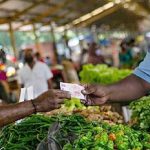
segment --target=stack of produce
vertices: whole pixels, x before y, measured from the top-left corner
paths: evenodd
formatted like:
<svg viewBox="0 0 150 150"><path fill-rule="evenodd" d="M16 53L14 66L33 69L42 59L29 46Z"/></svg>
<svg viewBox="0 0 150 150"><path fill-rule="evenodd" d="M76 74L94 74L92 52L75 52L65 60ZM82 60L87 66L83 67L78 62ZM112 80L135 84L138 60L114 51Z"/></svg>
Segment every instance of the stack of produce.
<svg viewBox="0 0 150 150"><path fill-rule="evenodd" d="M123 117L116 112L111 111L111 107L110 105L102 106L90 106L86 107L82 104L81 103L79 99L76 99L74 98L70 100L66 100L64 105L59 109L52 111L46 114L50 116L61 114L68 115L75 114L79 114L83 116L89 120L96 121L101 121L108 122L113 124L114 123L123 123Z"/></svg>
<svg viewBox="0 0 150 150"><path fill-rule="evenodd" d="M130 104L130 108L132 111L132 118L130 124L131 122L131 124L134 128L144 130L149 132L150 134L150 96L146 97L144 97L139 100L135 101Z"/></svg>
<svg viewBox="0 0 150 150"><path fill-rule="evenodd" d="M20 122L21 123L12 124L5 127L0 131L0 149L3 150L32 150L36 149L37 144L44 138L47 136L48 129L51 123L52 124L55 120L56 122L56 119L41 115L33 115L32 117L28 117Z"/></svg>
<svg viewBox="0 0 150 150"><path fill-rule="evenodd" d="M21 122L17 124L13 124L6 127L2 129L0 136L0 146L2 150L34 150L42 139L45 137L48 130L49 125L57 121L60 125L60 129L51 137L55 142L55 144L59 144L62 150L115 150L113 149L120 150L139 150L150 149L150 135L146 133L139 131L134 130L127 126L121 125L111 125L107 123L103 123L94 121L88 121L83 117L79 115L74 115L64 116L60 115L53 117L48 117L40 115L34 115L25 119Z"/></svg>
<svg viewBox="0 0 150 150"><path fill-rule="evenodd" d="M80 72L81 82L86 83L94 83L107 84L111 84L116 82L124 78L130 74L132 73L132 71L127 69L119 69L111 67L109 67L106 65L97 65L95 66L91 64L88 64L83 66L83 70Z"/></svg>

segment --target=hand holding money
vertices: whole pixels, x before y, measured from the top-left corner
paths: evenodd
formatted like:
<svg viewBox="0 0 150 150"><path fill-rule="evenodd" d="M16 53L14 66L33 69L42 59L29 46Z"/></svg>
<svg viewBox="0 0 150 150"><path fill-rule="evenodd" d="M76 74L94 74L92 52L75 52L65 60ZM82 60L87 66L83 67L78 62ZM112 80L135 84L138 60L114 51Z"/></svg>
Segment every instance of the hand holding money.
<svg viewBox="0 0 150 150"><path fill-rule="evenodd" d="M82 103L87 106L96 106L104 104L109 98L109 95L106 87L105 89L105 86L91 85L83 86L76 84L66 83L62 83L61 81L60 86L61 90L69 92L72 98L77 98L81 100L81 104Z"/></svg>
<svg viewBox="0 0 150 150"><path fill-rule="evenodd" d="M84 87L80 85L76 84L66 83L61 82L60 85L60 89L63 91L68 91L71 95L72 98L76 98L80 99L85 100L85 96L80 92L85 89L84 88Z"/></svg>

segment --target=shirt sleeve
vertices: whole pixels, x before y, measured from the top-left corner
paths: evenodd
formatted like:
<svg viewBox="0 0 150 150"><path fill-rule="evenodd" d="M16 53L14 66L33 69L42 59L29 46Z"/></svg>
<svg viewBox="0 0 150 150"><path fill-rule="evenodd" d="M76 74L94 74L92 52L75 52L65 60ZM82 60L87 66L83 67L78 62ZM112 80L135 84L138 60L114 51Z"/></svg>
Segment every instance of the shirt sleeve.
<svg viewBox="0 0 150 150"><path fill-rule="evenodd" d="M45 74L46 80L48 80L52 78L53 76L53 75L49 67L45 64L45 68L44 66L45 70Z"/></svg>
<svg viewBox="0 0 150 150"><path fill-rule="evenodd" d="M139 77L150 83L150 52L147 52L147 54L145 58L144 59L140 64L135 70L133 74L134 74Z"/></svg>

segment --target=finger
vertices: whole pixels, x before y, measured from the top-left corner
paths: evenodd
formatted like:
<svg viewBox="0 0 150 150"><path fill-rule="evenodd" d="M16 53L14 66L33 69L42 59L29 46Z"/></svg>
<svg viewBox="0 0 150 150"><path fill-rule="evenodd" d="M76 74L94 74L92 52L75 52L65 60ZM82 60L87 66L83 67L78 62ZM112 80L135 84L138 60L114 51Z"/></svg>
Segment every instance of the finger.
<svg viewBox="0 0 150 150"><path fill-rule="evenodd" d="M61 104L57 104L56 106L55 104L55 109L57 109L61 108Z"/></svg>
<svg viewBox="0 0 150 150"><path fill-rule="evenodd" d="M66 99L58 99L56 100L55 101L56 105L59 104L63 104L65 100Z"/></svg>
<svg viewBox="0 0 150 150"><path fill-rule="evenodd" d="M95 98L90 101L92 101L92 105L97 106L105 104L108 99L108 96L106 96L99 98Z"/></svg>
<svg viewBox="0 0 150 150"><path fill-rule="evenodd" d="M109 98L109 96L105 96L103 97L98 99L97 97L97 100L94 101L98 101L98 104L101 105L105 103L106 103Z"/></svg>
<svg viewBox="0 0 150 150"><path fill-rule="evenodd" d="M55 90L55 96L59 97L57 98L61 98L64 99L62 98L71 99L71 94L67 91Z"/></svg>
<svg viewBox="0 0 150 150"><path fill-rule="evenodd" d="M95 106L104 105L102 104L106 103L107 99L108 101L108 96L103 97L99 98L93 97L95 98L88 96L87 95L86 102L87 103L83 103L87 106Z"/></svg>
<svg viewBox="0 0 150 150"><path fill-rule="evenodd" d="M84 87L84 88L88 87L89 84L85 83L80 83L79 85Z"/></svg>
<svg viewBox="0 0 150 150"><path fill-rule="evenodd" d="M91 85L91 86L86 87L85 89L81 91L83 93L81 94L87 95L92 94L96 92L96 87Z"/></svg>
<svg viewBox="0 0 150 150"><path fill-rule="evenodd" d="M82 99L80 100L82 104L84 104L86 106L90 106L91 105L91 101L88 95L84 98L86 99Z"/></svg>
<svg viewBox="0 0 150 150"><path fill-rule="evenodd" d="M80 102L85 105L87 102L87 100L85 99L81 99Z"/></svg>
<svg viewBox="0 0 150 150"><path fill-rule="evenodd" d="M81 86L84 86L82 87L86 88L90 86L90 84L86 83L82 83Z"/></svg>

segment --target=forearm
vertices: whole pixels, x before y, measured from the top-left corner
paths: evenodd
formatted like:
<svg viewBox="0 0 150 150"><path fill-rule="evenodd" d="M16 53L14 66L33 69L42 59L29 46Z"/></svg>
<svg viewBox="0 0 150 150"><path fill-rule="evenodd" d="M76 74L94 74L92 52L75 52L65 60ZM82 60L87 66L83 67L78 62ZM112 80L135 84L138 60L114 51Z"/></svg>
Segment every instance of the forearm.
<svg viewBox="0 0 150 150"><path fill-rule="evenodd" d="M127 101L134 100L146 95L150 89L150 84L135 75L131 74L133 75L131 75L126 78L115 84L111 85L108 86L109 92L109 96L110 94L109 99L111 101Z"/></svg>
<svg viewBox="0 0 150 150"><path fill-rule="evenodd" d="M48 89L52 89L52 80L50 79L47 81L48 85Z"/></svg>
<svg viewBox="0 0 150 150"><path fill-rule="evenodd" d="M23 118L32 114L33 112L34 114L34 108L31 102L32 101L25 101L27 102L17 103L19 104L14 104L3 106L0 107L0 127L1 127L8 124Z"/></svg>

